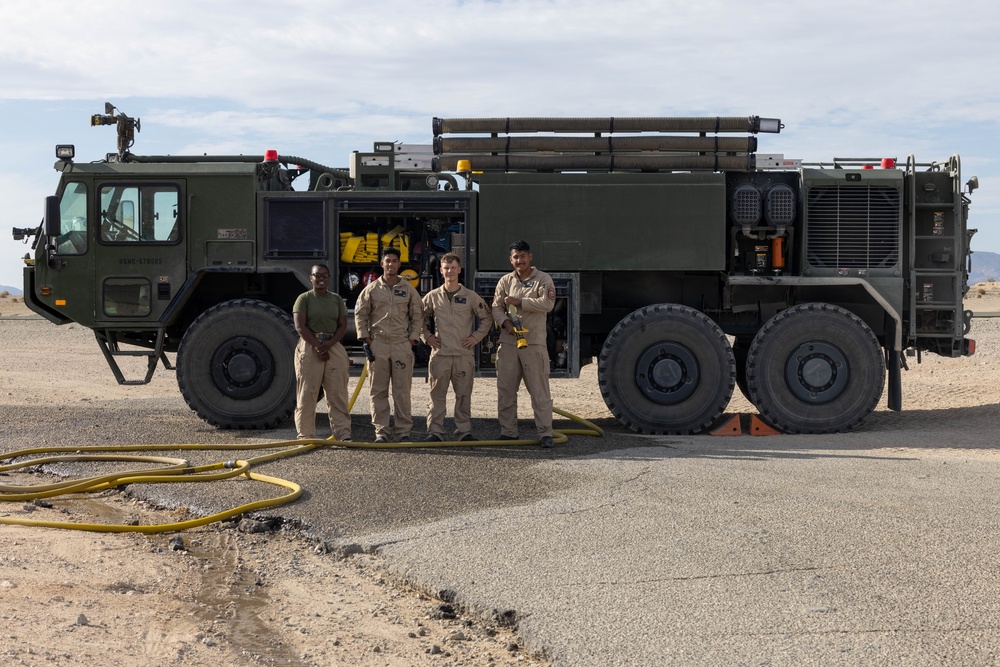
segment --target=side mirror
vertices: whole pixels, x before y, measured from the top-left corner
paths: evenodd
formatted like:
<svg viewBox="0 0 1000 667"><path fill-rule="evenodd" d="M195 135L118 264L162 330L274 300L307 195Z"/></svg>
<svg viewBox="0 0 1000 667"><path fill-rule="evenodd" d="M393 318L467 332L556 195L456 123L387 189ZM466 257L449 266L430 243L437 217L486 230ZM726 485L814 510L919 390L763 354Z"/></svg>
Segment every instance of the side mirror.
<svg viewBox="0 0 1000 667"><path fill-rule="evenodd" d="M47 236L52 237L58 236L61 232L61 222L60 199L58 196L48 196L45 201L44 222L44 229Z"/></svg>

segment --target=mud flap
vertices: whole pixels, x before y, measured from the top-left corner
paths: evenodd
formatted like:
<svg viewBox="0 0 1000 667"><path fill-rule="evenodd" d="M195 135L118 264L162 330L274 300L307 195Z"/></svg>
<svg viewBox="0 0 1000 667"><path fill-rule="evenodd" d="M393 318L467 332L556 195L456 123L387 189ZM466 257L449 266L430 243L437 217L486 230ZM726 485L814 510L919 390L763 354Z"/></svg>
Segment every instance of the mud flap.
<svg viewBox="0 0 1000 667"><path fill-rule="evenodd" d="M888 392L887 401L889 409L895 411L901 411L901 372L900 353L895 351L886 350L886 363L888 387Z"/></svg>

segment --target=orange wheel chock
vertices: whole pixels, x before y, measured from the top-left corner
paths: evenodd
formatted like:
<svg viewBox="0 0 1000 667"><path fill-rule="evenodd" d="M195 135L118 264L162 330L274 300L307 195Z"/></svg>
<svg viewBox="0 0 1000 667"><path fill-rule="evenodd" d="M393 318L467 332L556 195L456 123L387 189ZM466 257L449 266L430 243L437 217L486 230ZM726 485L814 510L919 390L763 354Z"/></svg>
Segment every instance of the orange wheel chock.
<svg viewBox="0 0 1000 667"><path fill-rule="evenodd" d="M711 436L739 436L743 435L740 418L740 414L735 414L723 424L709 432Z"/></svg>
<svg viewBox="0 0 1000 667"><path fill-rule="evenodd" d="M781 435L781 433L763 422L757 415L752 415L750 423L750 434L754 436L764 436Z"/></svg>

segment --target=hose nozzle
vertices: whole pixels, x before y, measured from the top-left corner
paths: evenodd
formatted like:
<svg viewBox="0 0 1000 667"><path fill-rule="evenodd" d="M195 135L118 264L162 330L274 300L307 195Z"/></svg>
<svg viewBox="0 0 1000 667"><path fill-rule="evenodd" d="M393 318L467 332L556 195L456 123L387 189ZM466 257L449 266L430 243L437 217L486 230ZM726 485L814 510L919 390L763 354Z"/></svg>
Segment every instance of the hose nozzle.
<svg viewBox="0 0 1000 667"><path fill-rule="evenodd" d="M519 328L515 328L515 332L516 344L517 349L522 349L528 347L528 343L524 336L528 329Z"/></svg>
<svg viewBox="0 0 1000 667"><path fill-rule="evenodd" d="M508 313L514 328L514 334L516 341L516 345L517 349L522 349L527 347L528 345L524 335L528 330L522 326L520 317L515 306L512 304L508 306Z"/></svg>

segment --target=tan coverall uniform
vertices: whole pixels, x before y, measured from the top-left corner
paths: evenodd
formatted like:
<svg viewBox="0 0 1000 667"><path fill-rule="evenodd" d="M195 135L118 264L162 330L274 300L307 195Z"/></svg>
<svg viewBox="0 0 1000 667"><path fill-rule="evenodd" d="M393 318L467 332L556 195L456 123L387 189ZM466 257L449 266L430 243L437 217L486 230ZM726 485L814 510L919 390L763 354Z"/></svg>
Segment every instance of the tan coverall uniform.
<svg viewBox="0 0 1000 667"><path fill-rule="evenodd" d="M370 364L370 393L372 422L375 427L376 437L409 441L412 428L411 397L411 385L414 357L410 340L420 340L422 332L422 305L418 292L408 281L400 279L393 285L386 284L384 276L369 284L361 293L355 306L355 325L359 340L372 337L371 348L376 360ZM395 419L395 434L391 428L388 396L390 381L392 386L393 408Z"/></svg>
<svg viewBox="0 0 1000 667"><path fill-rule="evenodd" d="M513 271L498 281L492 306L493 319L499 327L508 317L508 307L504 305L504 296L518 297L523 301L516 310L527 333L525 338L529 346L518 351L514 335L501 331L497 356L498 419L501 427L501 435L514 438L518 438L517 409L518 391L522 378L528 388L539 438L553 435L553 406L549 386L549 360L546 342L546 315L553 309L555 301L555 284L548 274L533 267L530 276L522 282Z"/></svg>
<svg viewBox="0 0 1000 667"><path fill-rule="evenodd" d="M471 397L474 381L474 348L467 349L462 346L462 340L471 335L480 343L492 325L492 316L485 302L478 294L463 286L449 295L443 285L426 294L423 299L423 309L425 321L424 342L431 336L428 332L429 324L434 323L434 335L439 339L440 348L432 350L428 368L430 391L427 426L428 433L443 436L445 432L446 399L449 383L454 387L455 397L454 417L456 440L471 434ZM474 332L472 327L477 319L478 325Z"/></svg>
<svg viewBox="0 0 1000 667"><path fill-rule="evenodd" d="M323 387L329 408L329 418L331 430L337 441L351 440L351 419L348 409L349 358L343 346L339 342L329 349L329 357L325 362L301 336L294 352L294 366L296 377L296 403L294 418L298 438L316 438L316 408L319 389ZM340 315L347 316L348 310L343 300L338 294L327 292L323 297L312 291L300 295L293 307L293 312L305 313L307 326L321 341L335 332Z"/></svg>

